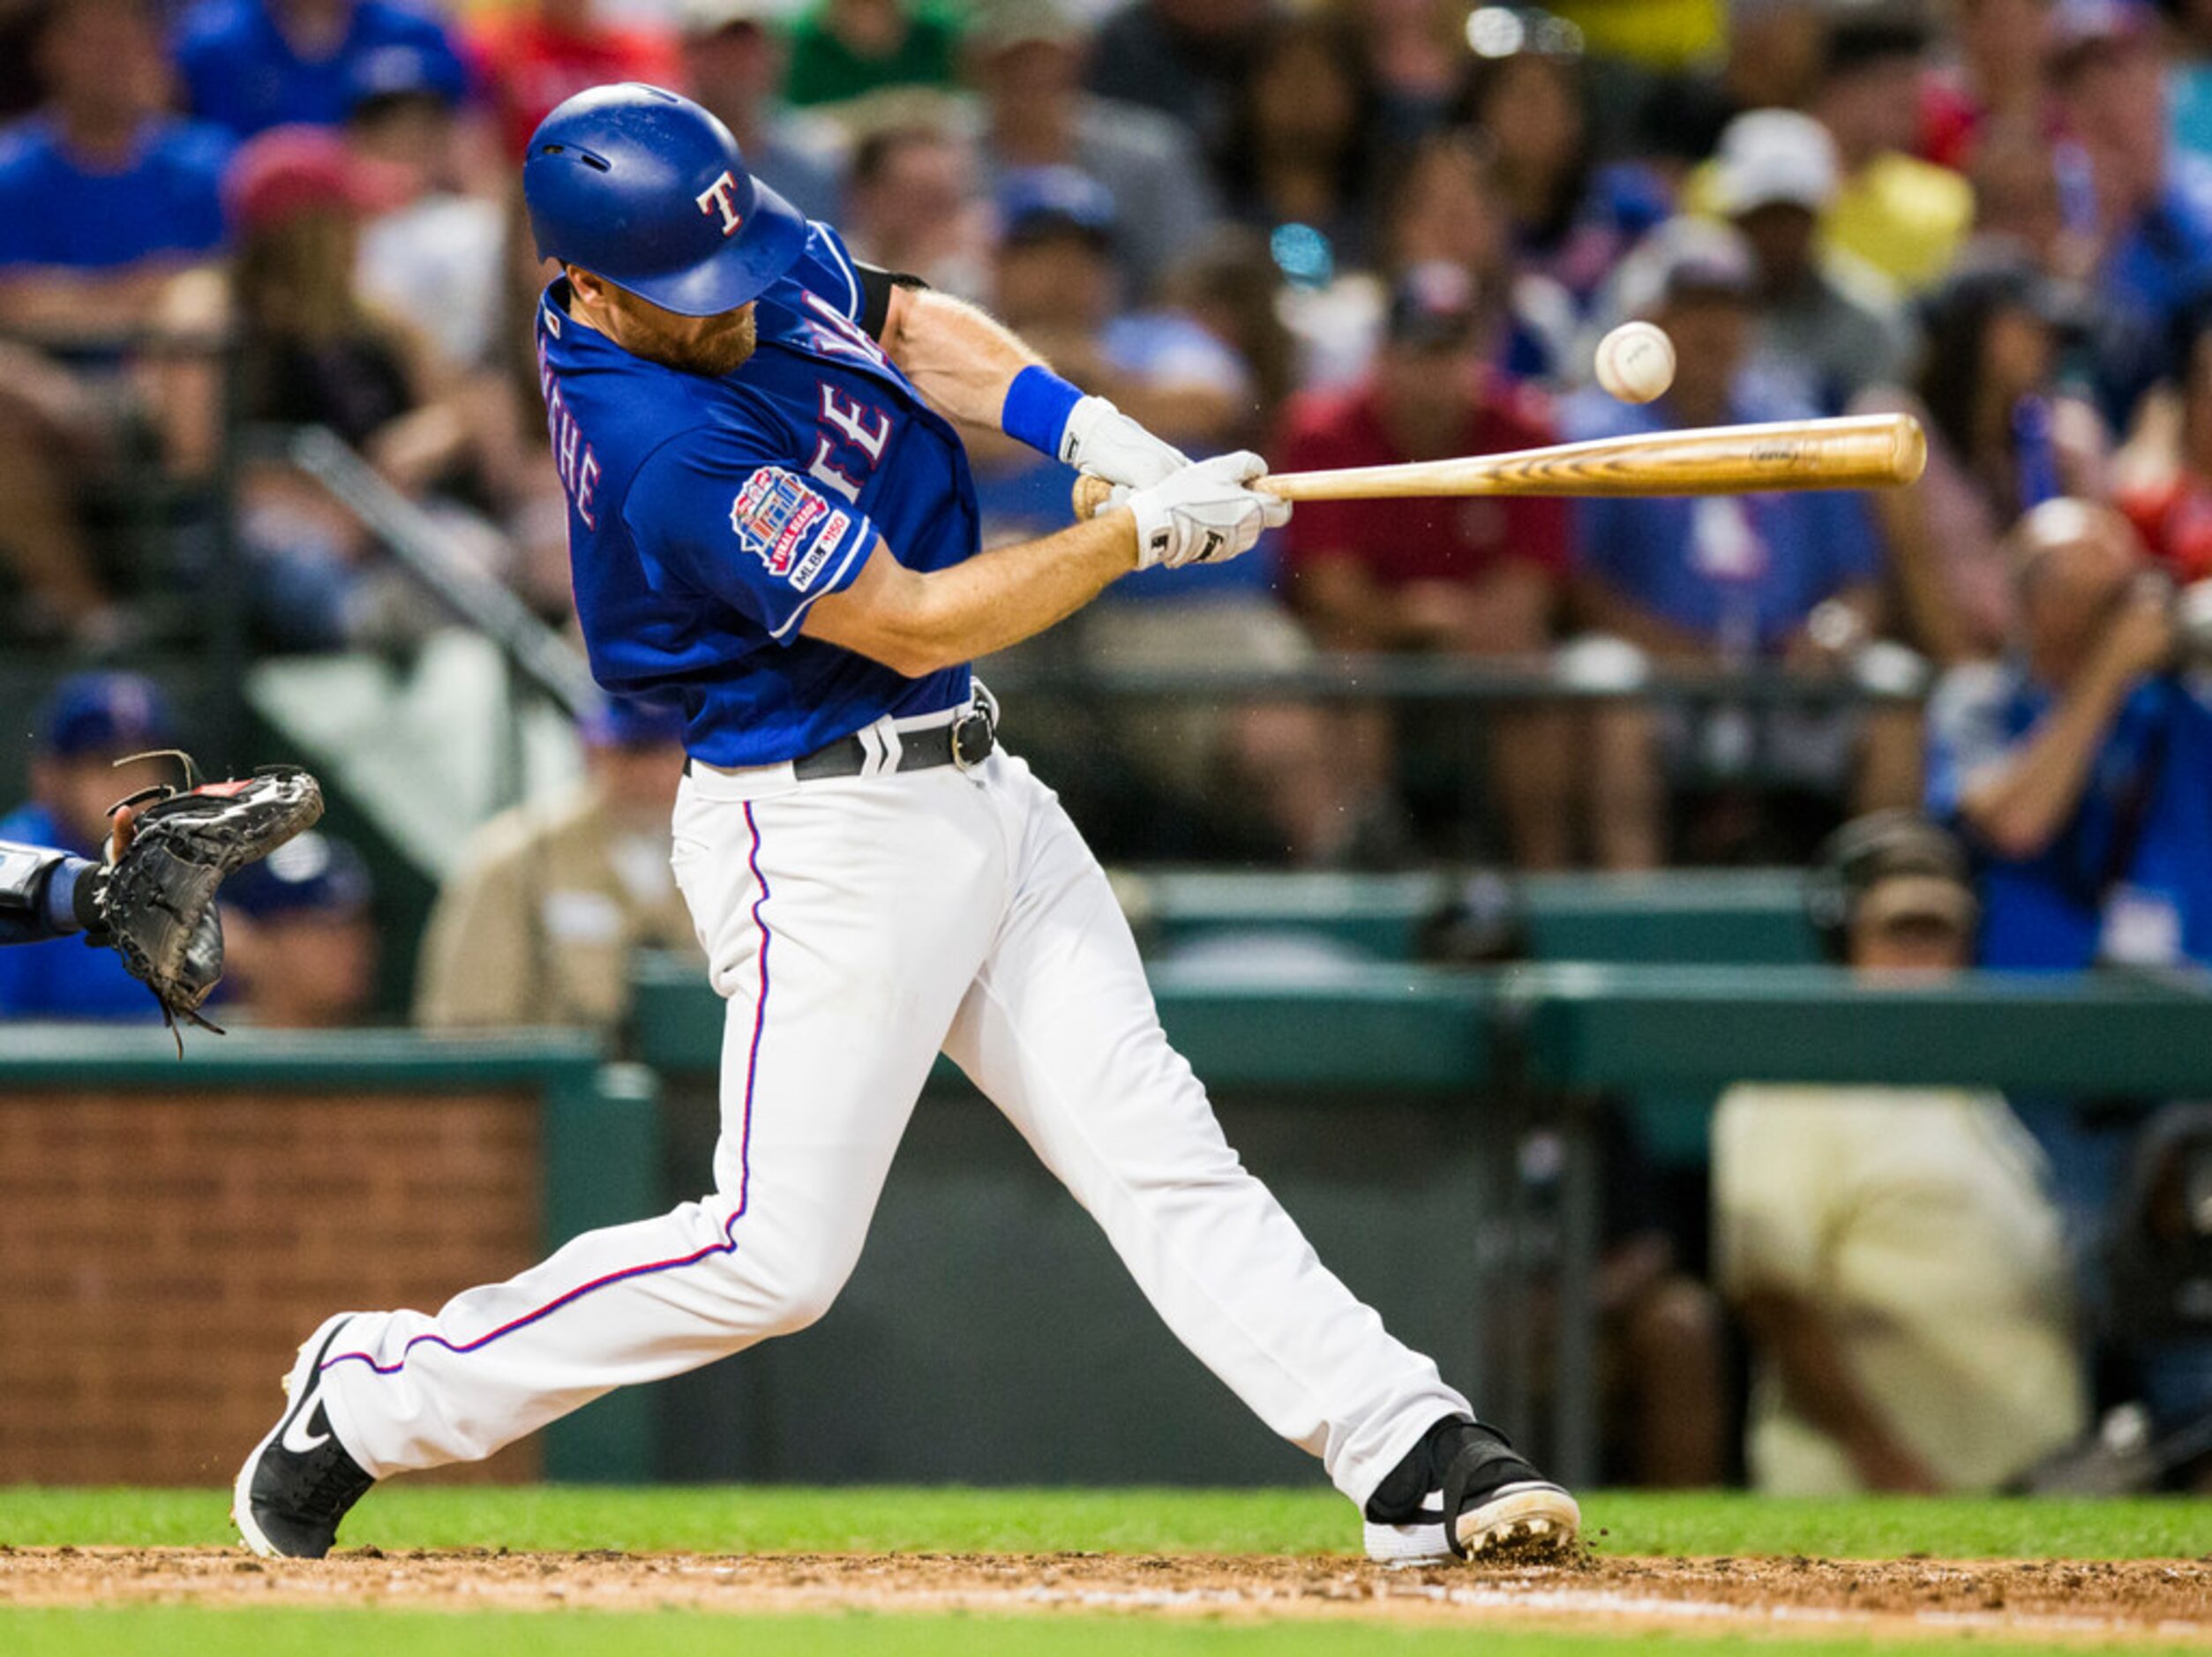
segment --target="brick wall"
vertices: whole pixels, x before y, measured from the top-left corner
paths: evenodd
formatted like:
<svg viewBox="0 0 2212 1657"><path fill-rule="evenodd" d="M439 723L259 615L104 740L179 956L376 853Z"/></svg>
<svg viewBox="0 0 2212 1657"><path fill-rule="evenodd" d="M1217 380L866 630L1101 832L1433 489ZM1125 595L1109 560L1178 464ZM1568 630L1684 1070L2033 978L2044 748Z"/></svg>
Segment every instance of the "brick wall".
<svg viewBox="0 0 2212 1657"><path fill-rule="evenodd" d="M537 1109L529 1098L465 1096L431 1098L139 1093L0 1095L0 1482L226 1484L282 1404L278 1384L302 1339L332 1310L437 1306L458 1289L509 1275L541 1256ZM483 1466L431 1476L521 1479L536 1474L537 1448L528 1440Z"/></svg>

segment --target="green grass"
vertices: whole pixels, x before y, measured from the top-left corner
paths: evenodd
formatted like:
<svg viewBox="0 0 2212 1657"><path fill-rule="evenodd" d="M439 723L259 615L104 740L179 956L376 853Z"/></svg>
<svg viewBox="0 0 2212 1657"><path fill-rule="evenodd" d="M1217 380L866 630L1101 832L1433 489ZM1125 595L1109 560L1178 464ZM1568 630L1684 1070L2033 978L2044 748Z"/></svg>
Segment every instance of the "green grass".
<svg viewBox="0 0 2212 1657"><path fill-rule="evenodd" d="M479 1546L529 1550L840 1551L1068 1551L1253 1553L1350 1552L1358 1548L1358 1526L1350 1505L1327 1489L1253 1490L694 1487L639 1488L541 1486L503 1488L409 1487L402 1481L374 1493L347 1523L346 1541L392 1548ZM1584 1501L1590 1540L1608 1554L1899 1556L2197 1558L2212 1554L2212 1503L2180 1499L2111 1502L1878 1498L1788 1502L1736 1494L1595 1493ZM0 1544L218 1545L229 1542L227 1491L0 1488Z"/></svg>
<svg viewBox="0 0 2212 1657"><path fill-rule="evenodd" d="M739 1635L730 1618L692 1613L379 1613L356 1611L206 1611L154 1608L116 1611L0 1612L0 1639L11 1657L495 1657L526 1650L531 1657L1339 1657L1373 1653L1383 1657L1624 1657L1653 1647L1671 1657L1748 1657L1749 1653L1788 1653L1793 1657L1858 1657L1875 1653L1926 1653L1927 1644L1841 1638L1719 1638L1643 1632L1616 1637L1326 1622L1248 1625L1120 1617L776 1616L746 1619ZM2047 1657L2056 1647L1976 1638L1969 1648L1980 1657L2020 1653Z"/></svg>

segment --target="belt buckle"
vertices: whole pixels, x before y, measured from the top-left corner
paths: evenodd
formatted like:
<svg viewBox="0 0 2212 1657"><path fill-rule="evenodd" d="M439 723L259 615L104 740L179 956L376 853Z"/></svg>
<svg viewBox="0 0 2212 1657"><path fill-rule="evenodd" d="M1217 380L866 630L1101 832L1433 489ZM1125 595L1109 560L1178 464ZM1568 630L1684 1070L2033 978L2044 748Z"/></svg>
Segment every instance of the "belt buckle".
<svg viewBox="0 0 2212 1657"><path fill-rule="evenodd" d="M970 706L953 721L949 735L949 753L952 762L962 774L969 773L990 757L995 747L995 702L979 686Z"/></svg>

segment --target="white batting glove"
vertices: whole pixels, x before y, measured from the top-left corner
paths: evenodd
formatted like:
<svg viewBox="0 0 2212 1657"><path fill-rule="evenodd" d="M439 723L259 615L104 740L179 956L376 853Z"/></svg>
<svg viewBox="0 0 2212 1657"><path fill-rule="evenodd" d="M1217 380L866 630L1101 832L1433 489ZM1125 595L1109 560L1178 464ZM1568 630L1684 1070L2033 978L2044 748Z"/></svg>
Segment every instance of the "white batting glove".
<svg viewBox="0 0 2212 1657"><path fill-rule="evenodd" d="M1142 488L1158 484L1191 463L1188 455L1151 433L1102 396L1086 395L1077 401L1069 414L1061 439L1059 460L1115 484Z"/></svg>
<svg viewBox="0 0 2212 1657"><path fill-rule="evenodd" d="M1265 472L1265 462L1256 453L1236 452L1188 466L1162 482L1132 491L1125 502L1136 518L1139 569L1159 565L1173 569L1201 561L1224 562L1250 550L1264 529L1286 524L1291 514L1290 503L1244 486Z"/></svg>

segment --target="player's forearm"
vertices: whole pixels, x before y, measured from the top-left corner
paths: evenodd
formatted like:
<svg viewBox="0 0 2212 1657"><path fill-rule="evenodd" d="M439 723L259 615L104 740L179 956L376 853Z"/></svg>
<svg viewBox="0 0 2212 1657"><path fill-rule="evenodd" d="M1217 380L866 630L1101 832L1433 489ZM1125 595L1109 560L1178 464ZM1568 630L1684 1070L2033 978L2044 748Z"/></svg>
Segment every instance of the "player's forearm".
<svg viewBox="0 0 2212 1657"><path fill-rule="evenodd" d="M48 847L0 842L0 944L37 941L93 929L97 925L97 865Z"/></svg>
<svg viewBox="0 0 2212 1657"><path fill-rule="evenodd" d="M1775 1365L1791 1403L1799 1413L1842 1448L1869 1484L1877 1488L1916 1488L1927 1478L1912 1452L1898 1440L1892 1427L1860 1386L1828 1321L1814 1304L1802 1296L1769 1289L1744 1295L1739 1308L1756 1344Z"/></svg>
<svg viewBox="0 0 2212 1657"><path fill-rule="evenodd" d="M918 678L1012 646L1043 632L1088 604L1115 579L1136 567L1135 518L1124 508L1040 539L1003 546L937 572L906 571L880 544L859 578L845 591L821 599L807 614L804 633L863 654L910 678Z"/></svg>
<svg viewBox="0 0 2212 1657"><path fill-rule="evenodd" d="M897 289L882 345L892 359L929 401L953 419L973 425L999 429L1009 385L1022 371L1043 360L1011 331L975 306L935 291Z"/></svg>
<svg viewBox="0 0 2212 1657"><path fill-rule="evenodd" d="M2100 660L2092 664L2015 750L1968 777L1960 801L1960 816L1998 851L2013 858L2034 857L2046 848L2077 807L2096 756L2133 681Z"/></svg>

